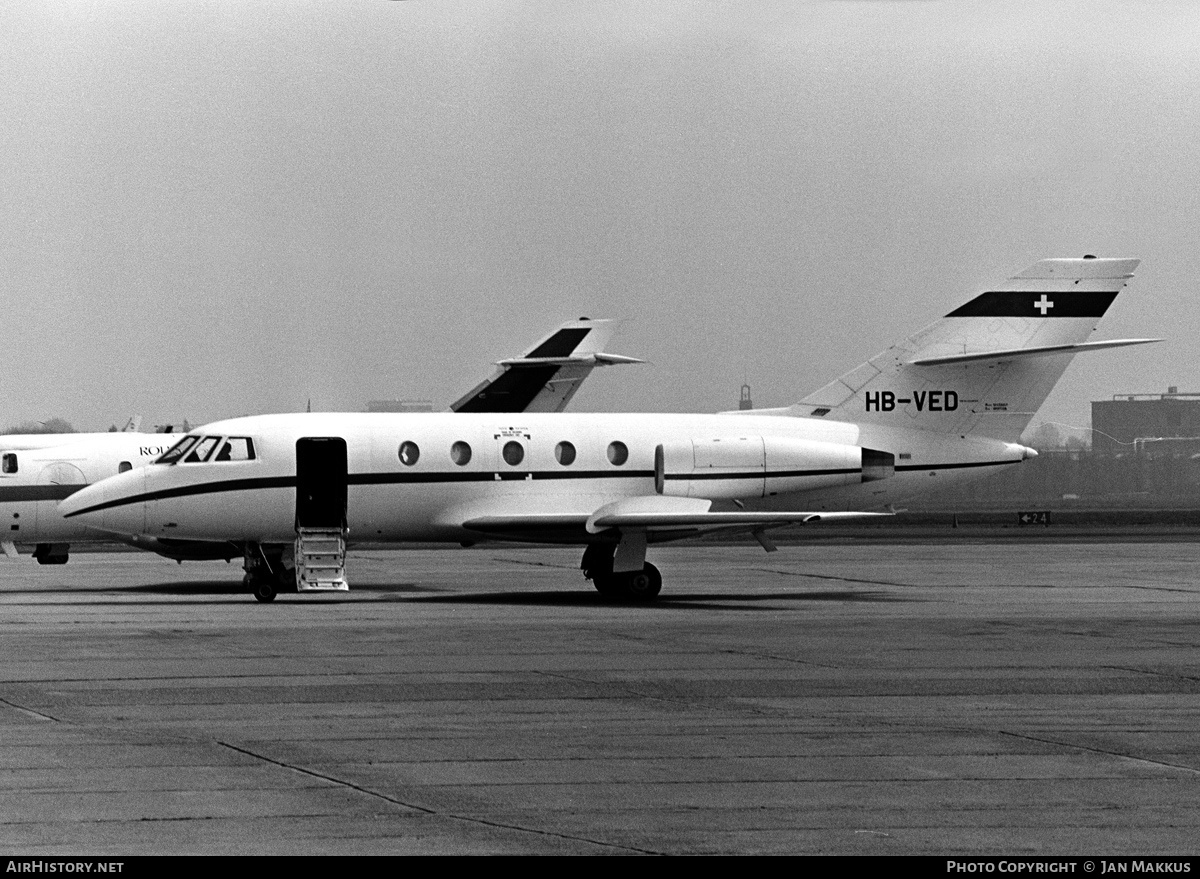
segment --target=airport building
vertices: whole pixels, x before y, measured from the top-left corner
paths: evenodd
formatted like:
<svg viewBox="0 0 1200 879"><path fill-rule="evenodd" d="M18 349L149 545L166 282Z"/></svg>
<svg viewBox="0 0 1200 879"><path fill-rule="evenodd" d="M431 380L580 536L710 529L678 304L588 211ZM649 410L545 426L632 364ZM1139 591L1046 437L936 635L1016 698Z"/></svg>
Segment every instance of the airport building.
<svg viewBox="0 0 1200 879"><path fill-rule="evenodd" d="M1092 448L1095 453L1106 455L1127 454L1173 456L1189 456L1200 453L1200 393L1181 393L1172 385L1165 394L1116 394L1112 400L1092 402Z"/></svg>

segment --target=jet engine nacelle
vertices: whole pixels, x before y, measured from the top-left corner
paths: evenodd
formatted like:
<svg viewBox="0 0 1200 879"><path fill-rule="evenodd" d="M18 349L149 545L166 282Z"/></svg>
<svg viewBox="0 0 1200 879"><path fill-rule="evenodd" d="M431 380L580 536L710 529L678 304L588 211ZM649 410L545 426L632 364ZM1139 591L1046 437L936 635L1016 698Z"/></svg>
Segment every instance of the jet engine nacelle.
<svg viewBox="0 0 1200 879"><path fill-rule="evenodd" d="M702 437L662 444L655 449L655 485L659 495L724 499L762 497L834 487L887 478L894 476L894 454L857 446L801 439L755 436Z"/></svg>

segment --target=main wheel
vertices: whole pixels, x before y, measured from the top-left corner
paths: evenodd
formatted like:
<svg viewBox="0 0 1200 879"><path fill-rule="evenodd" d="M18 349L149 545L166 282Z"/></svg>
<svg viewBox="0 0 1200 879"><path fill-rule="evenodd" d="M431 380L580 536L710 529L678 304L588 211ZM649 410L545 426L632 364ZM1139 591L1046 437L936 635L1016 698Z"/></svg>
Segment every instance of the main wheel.
<svg viewBox="0 0 1200 879"><path fill-rule="evenodd" d="M619 597L625 593L624 584L619 576L609 573L606 575L593 575L592 582L597 591L602 595L608 597Z"/></svg>
<svg viewBox="0 0 1200 879"><path fill-rule="evenodd" d="M253 593L255 598L260 602L270 602L274 600L277 594L275 585L268 580L260 580L253 583Z"/></svg>
<svg viewBox="0 0 1200 879"><path fill-rule="evenodd" d="M653 600L660 592L662 585L662 577L657 567L647 562L641 572L635 572L625 575L625 585L628 596L634 600L641 601Z"/></svg>
<svg viewBox="0 0 1200 879"><path fill-rule="evenodd" d="M616 547L612 544L589 544L585 550L580 566L586 578L595 581L612 577L613 560Z"/></svg>

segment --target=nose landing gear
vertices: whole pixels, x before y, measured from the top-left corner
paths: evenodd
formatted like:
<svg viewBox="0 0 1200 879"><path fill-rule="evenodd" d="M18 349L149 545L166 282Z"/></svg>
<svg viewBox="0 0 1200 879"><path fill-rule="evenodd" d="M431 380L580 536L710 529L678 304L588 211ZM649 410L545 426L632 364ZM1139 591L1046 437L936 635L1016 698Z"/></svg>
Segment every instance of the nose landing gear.
<svg viewBox="0 0 1200 879"><path fill-rule="evenodd" d="M245 546L244 559L244 584L259 602L272 602L280 591L296 591L296 578L295 567L287 565L285 558L286 548L266 547L256 543L250 543Z"/></svg>

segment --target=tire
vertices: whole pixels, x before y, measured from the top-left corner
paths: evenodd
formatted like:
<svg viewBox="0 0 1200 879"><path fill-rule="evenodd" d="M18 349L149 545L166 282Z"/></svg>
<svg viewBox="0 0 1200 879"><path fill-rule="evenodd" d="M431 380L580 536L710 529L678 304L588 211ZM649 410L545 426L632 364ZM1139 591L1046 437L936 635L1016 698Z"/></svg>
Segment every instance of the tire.
<svg viewBox="0 0 1200 879"><path fill-rule="evenodd" d="M610 573L605 576L592 576L592 582L596 590L602 595L606 597L621 597L624 593L623 584L620 578Z"/></svg>
<svg viewBox="0 0 1200 879"><path fill-rule="evenodd" d="M253 593L256 600L260 602L270 602L274 600L277 594L275 586L270 581L263 580L254 584L253 589Z"/></svg>
<svg viewBox="0 0 1200 879"><path fill-rule="evenodd" d="M654 599L659 595L662 585L662 577L657 567L647 562L641 572L636 572L625 576L625 585L628 596L634 601L649 601Z"/></svg>

